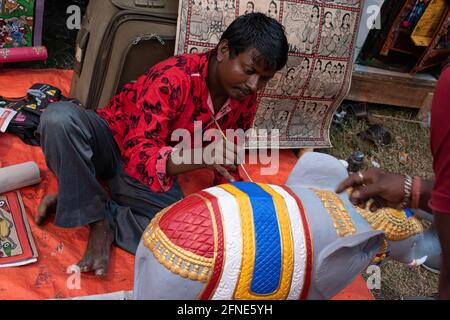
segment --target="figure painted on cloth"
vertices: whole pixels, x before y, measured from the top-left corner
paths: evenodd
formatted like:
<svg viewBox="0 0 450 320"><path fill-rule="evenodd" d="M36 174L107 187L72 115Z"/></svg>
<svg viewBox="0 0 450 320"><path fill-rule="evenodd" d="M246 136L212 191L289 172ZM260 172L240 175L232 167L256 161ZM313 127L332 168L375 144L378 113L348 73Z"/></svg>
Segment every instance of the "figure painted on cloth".
<svg viewBox="0 0 450 320"><path fill-rule="evenodd" d="M317 136L319 130L320 132L321 123L323 123L326 112L328 108L328 104L323 102L313 101L307 101L301 100L299 104L293 113L290 121L289 132L288 130L289 136L296 137L301 137L305 138Z"/></svg>
<svg viewBox="0 0 450 320"><path fill-rule="evenodd" d="M289 115L290 114L289 111L285 110L281 110L273 121L273 129L271 130L275 129L279 130L279 134L281 135L285 133L287 126Z"/></svg>
<svg viewBox="0 0 450 320"><path fill-rule="evenodd" d="M277 94L282 95L290 95L288 96L295 94L298 84L298 80L296 74L296 69L294 68L289 68L284 76L282 84L279 87Z"/></svg>
<svg viewBox="0 0 450 320"><path fill-rule="evenodd" d="M4 19L2 18L0 18L0 49L6 42L7 44L7 38L9 37L9 33L7 25Z"/></svg>
<svg viewBox="0 0 450 320"><path fill-rule="evenodd" d="M321 84L322 84L323 80L323 75L324 71L322 69L322 65L323 63L321 59L318 59L315 63L314 67L314 71L313 75L310 80L308 88L305 93L306 96L316 96L316 93L319 92Z"/></svg>
<svg viewBox="0 0 450 320"><path fill-rule="evenodd" d="M217 1L215 1L213 7L215 8L212 12L210 31L211 33L209 42L213 42L217 41L220 39L220 35L223 31L224 12L222 8L219 9L219 6ZM215 33L217 37L214 41L213 36Z"/></svg>
<svg viewBox="0 0 450 320"><path fill-rule="evenodd" d="M201 40L206 41L209 39L209 34L213 20L212 21L213 10L210 0L206 0L207 2L206 7L203 11L201 33Z"/></svg>
<svg viewBox="0 0 450 320"><path fill-rule="evenodd" d="M253 1L248 1L246 5L246 9L244 13L244 14L253 13L255 10L255 5Z"/></svg>
<svg viewBox="0 0 450 320"><path fill-rule="evenodd" d="M332 98L336 97L339 93L342 86L343 80L345 75L344 72L345 65L341 64L340 62L336 64L336 62L335 62L332 70L330 76L331 76L329 84L327 87L325 94L325 98Z"/></svg>
<svg viewBox="0 0 450 320"><path fill-rule="evenodd" d="M25 38L25 32L26 32L22 21L16 18L14 18L10 23L10 35L13 39L14 43L14 46L18 46L23 45L27 43L27 41Z"/></svg>
<svg viewBox="0 0 450 320"><path fill-rule="evenodd" d="M15 233L14 223L11 221L12 217L3 209L6 204L5 201L0 201L0 257L5 256L10 256L14 253L13 251L18 247L16 243L12 237L17 237L12 234Z"/></svg>
<svg viewBox="0 0 450 320"><path fill-rule="evenodd" d="M267 107L267 108L263 109L264 111L263 115L258 115L256 120L255 121L254 125L258 130L262 129L267 131L269 135L270 133L270 129L274 127L273 116L275 112L276 107L276 103L272 100Z"/></svg>
<svg viewBox="0 0 450 320"><path fill-rule="evenodd" d="M235 5L234 0L226 0L225 6L224 11L225 9L225 14L224 18L223 27L226 28L233 22L236 16L236 9Z"/></svg>
<svg viewBox="0 0 450 320"><path fill-rule="evenodd" d="M352 40L352 30L351 23L350 19L351 19L350 13L345 13L342 18L342 22L339 29L340 33L340 37L338 48L336 54L337 56L342 57L347 57L350 55L351 51L350 51Z"/></svg>
<svg viewBox="0 0 450 320"><path fill-rule="evenodd" d="M128 84L102 109L92 110L81 108L72 102L62 101L50 104L41 118L38 130L47 165L58 178L58 194L48 195L42 199L35 220L41 226L50 214L56 213L55 224L60 227L73 228L88 226L90 231L85 253L78 264L82 272L92 272L99 276L105 276L108 269L111 243L114 243L128 252L135 253L143 232L156 213L183 198L183 193L177 179L178 174L202 168L213 170L216 184L242 180L236 166L241 163L236 146L231 154L223 140L213 142L216 151L214 156L204 150L212 146L201 143L189 143L180 148L180 139L173 139L174 132L182 134L182 138L192 136L199 122L203 130L216 127L214 118L224 133L228 129L249 129L253 123L256 111L256 95L278 71L283 69L288 59L288 43L282 26L278 21L260 13L254 13L241 16L234 20L223 33L216 48L200 54L183 54L171 57L155 65L135 81ZM202 27L220 29L218 16L219 8L210 1L203 2ZM200 153L205 156L197 161L190 156L185 162L181 155L191 156ZM196 7L202 3L195 1Z"/></svg>
<svg viewBox="0 0 450 320"><path fill-rule="evenodd" d="M198 38L202 36L203 28L202 30L203 20L203 13L202 0L193 0L191 6L192 4L192 10L190 28L190 33L193 38Z"/></svg>
<svg viewBox="0 0 450 320"><path fill-rule="evenodd" d="M336 49L338 40L337 35L335 32L335 27L333 24L333 15L331 11L327 11L324 15L324 21L322 27L321 40L319 49L318 54L324 56L328 56L334 53Z"/></svg>
<svg viewBox="0 0 450 320"><path fill-rule="evenodd" d="M7 15L11 14L12 13L18 9L20 5L18 1L16 0L2 0L1 2L3 5L0 11L2 14Z"/></svg>
<svg viewBox="0 0 450 320"><path fill-rule="evenodd" d="M278 19L278 10L277 5L275 1L271 1L269 4L269 7L267 13L268 16L274 19Z"/></svg>
<svg viewBox="0 0 450 320"><path fill-rule="evenodd" d="M300 66L300 70L298 76L297 88L296 89L297 93L295 94L300 94L298 91L303 89L305 86L309 76L310 66L310 61L308 58L304 58Z"/></svg>
<svg viewBox="0 0 450 320"><path fill-rule="evenodd" d="M306 107L306 101L302 100L295 110L291 118L291 119L288 132L289 136L294 137L300 135L305 125L304 119Z"/></svg>
<svg viewBox="0 0 450 320"><path fill-rule="evenodd" d="M189 53L194 54L194 53L198 53L198 48L196 47L191 47L191 50L190 48Z"/></svg>
<svg viewBox="0 0 450 320"><path fill-rule="evenodd" d="M312 9L311 14L307 23L305 29L302 34L302 41L304 46L303 51L307 53L311 53L317 41L317 38L319 34L320 22L320 10L318 6L313 6Z"/></svg>
<svg viewBox="0 0 450 320"><path fill-rule="evenodd" d="M334 1L337 5L352 6L359 6L360 2L360 0L332 0L333 3Z"/></svg>

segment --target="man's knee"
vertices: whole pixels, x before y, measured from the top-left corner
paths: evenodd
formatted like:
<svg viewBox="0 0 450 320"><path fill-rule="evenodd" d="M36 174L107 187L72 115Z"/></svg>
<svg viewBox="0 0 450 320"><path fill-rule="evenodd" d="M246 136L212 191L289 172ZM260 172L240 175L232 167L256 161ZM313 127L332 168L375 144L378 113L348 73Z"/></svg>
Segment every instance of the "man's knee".
<svg viewBox="0 0 450 320"><path fill-rule="evenodd" d="M71 128L77 121L80 117L82 111L79 106L71 102L67 101L61 101L49 104L48 106L41 116L40 120L39 129L38 131L42 133L43 131L50 130L53 132L63 130L67 130Z"/></svg>

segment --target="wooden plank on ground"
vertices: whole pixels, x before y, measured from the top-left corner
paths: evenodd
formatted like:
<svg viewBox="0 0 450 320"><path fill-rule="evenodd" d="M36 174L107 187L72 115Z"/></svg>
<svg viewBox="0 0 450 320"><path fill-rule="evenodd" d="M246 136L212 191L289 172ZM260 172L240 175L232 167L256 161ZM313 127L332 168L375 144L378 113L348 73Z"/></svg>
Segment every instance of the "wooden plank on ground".
<svg viewBox="0 0 450 320"><path fill-rule="evenodd" d="M356 64L353 71L351 88L345 99L354 101L383 104L402 107L417 108L421 108L428 103L429 95L433 93L436 85L437 80L433 76L426 74L419 74L413 75L376 68L363 66Z"/></svg>

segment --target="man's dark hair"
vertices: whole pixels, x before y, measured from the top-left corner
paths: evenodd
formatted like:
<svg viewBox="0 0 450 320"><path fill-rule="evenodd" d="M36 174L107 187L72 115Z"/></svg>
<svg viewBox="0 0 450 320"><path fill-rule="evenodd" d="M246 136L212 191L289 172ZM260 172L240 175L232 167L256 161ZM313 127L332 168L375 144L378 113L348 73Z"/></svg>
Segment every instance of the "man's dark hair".
<svg viewBox="0 0 450 320"><path fill-rule="evenodd" d="M281 70L286 64L288 57L288 42L285 33L284 27L276 20L261 13L252 13L240 16L232 22L222 35L220 41L228 40L228 44L230 53L231 60L241 53L251 49L256 49L259 53L258 57L254 57L255 61L263 63L266 69L271 70Z"/></svg>

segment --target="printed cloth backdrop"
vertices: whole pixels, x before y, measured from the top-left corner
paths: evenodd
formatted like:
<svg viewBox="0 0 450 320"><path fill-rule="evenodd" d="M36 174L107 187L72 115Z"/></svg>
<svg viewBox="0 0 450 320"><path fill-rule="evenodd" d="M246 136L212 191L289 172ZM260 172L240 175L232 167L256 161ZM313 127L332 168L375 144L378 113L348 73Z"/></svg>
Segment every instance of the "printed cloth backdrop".
<svg viewBox="0 0 450 320"><path fill-rule="evenodd" d="M44 0L0 0L0 49L5 48L13 48L27 46L41 46L41 38Z"/></svg>
<svg viewBox="0 0 450 320"><path fill-rule="evenodd" d="M348 92L350 86L354 49L362 9L365 0L252 0L180 0L176 53L201 52L215 47L221 35L236 17L251 12L262 12L280 21L285 27L290 46L288 63L268 84L263 92L259 94L257 112L252 126L256 129L280 129L280 146L284 148L321 147L331 147L329 132L333 114ZM252 146L258 138L256 133L250 138L248 146Z"/></svg>

